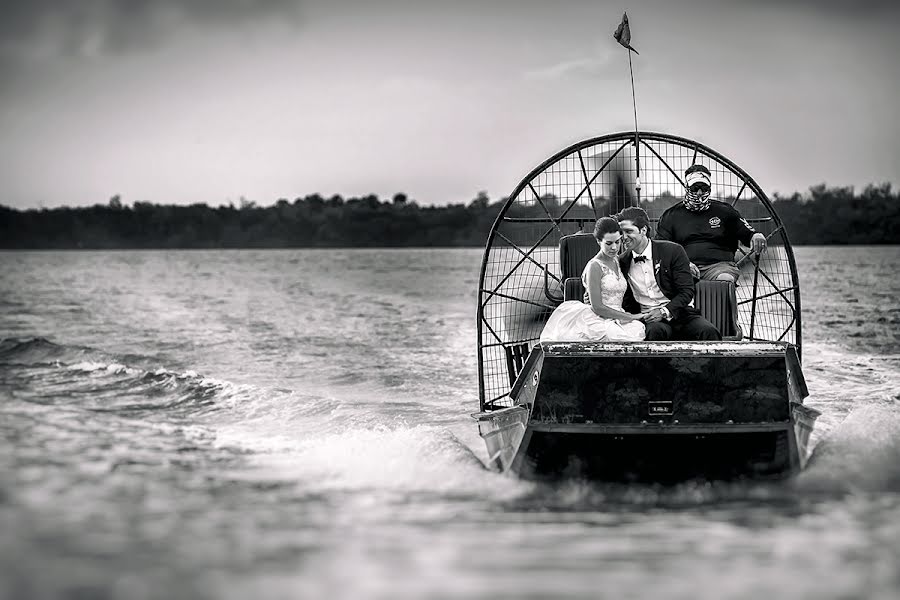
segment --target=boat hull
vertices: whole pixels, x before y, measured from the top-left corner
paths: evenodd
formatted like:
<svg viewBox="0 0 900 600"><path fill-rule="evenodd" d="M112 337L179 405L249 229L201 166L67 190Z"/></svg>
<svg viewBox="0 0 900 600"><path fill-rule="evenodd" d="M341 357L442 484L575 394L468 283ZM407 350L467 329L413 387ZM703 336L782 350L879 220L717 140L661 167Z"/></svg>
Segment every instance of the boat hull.
<svg viewBox="0 0 900 600"><path fill-rule="evenodd" d="M694 478L717 479L784 477L802 468L808 458L808 439L818 412L801 404L807 392L794 348L788 344L744 342L702 343L649 342L636 344L547 344L535 347L511 391L512 408L475 414L488 447L490 463L496 468L528 478L578 477L605 480L671 482Z"/></svg>

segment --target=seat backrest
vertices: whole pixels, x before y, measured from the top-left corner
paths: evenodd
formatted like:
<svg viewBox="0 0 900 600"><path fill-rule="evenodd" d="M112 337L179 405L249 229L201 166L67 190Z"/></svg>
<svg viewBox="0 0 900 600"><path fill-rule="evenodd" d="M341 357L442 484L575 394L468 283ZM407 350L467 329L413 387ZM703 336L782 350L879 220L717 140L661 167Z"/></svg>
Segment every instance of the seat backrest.
<svg viewBox="0 0 900 600"><path fill-rule="evenodd" d="M513 344L515 345L504 346L506 356L508 377L510 386L513 386L519 374L522 370L529 355L530 351L529 344L525 343Z"/></svg>
<svg viewBox="0 0 900 600"><path fill-rule="evenodd" d="M580 277L589 260L599 252L599 246L593 234L583 232L560 237L560 268L562 280L572 277Z"/></svg>
<svg viewBox="0 0 900 600"><path fill-rule="evenodd" d="M560 269L564 292L564 300L582 300L585 291L581 280L582 273L589 260L599 252L599 246L593 234L583 232L560 237Z"/></svg>
<svg viewBox="0 0 900 600"><path fill-rule="evenodd" d="M577 300L584 301L585 290L581 277L569 277L564 282L564 300Z"/></svg>
<svg viewBox="0 0 900 600"><path fill-rule="evenodd" d="M717 327L725 340L741 340L742 332L737 322L738 313L737 306L735 284L729 281L712 281L702 280L696 283L694 300L695 306L707 320Z"/></svg>

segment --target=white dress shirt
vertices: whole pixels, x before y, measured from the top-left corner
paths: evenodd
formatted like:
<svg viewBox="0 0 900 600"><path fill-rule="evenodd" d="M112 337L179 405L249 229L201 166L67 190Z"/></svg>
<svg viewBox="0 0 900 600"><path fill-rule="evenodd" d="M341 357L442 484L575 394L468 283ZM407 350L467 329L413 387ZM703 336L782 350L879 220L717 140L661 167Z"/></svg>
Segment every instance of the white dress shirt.
<svg viewBox="0 0 900 600"><path fill-rule="evenodd" d="M632 252L632 264L628 276L634 297L641 307L641 311L645 313L658 308L664 308L670 301L661 291L655 277L652 249L652 243L648 242L642 253ZM646 260L639 262L633 261L636 256L645 256ZM668 319L668 311L663 311Z"/></svg>

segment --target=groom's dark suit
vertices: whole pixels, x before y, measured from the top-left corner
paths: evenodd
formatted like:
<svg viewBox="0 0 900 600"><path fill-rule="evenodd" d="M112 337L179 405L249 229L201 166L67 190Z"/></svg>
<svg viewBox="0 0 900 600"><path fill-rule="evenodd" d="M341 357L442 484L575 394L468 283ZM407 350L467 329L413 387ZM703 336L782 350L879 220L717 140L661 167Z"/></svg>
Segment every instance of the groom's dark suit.
<svg viewBox="0 0 900 600"><path fill-rule="evenodd" d="M666 306L671 316L670 322L646 323L648 340L680 339L689 340L721 340L721 335L715 327L700 315L699 311L689 304L694 296L694 283L690 268L690 262L683 248L676 243L651 239L652 249L653 271L660 290L670 301ZM641 307L635 299L630 284L623 299L623 309L634 314L641 312ZM632 265L633 253L628 250L619 258L621 269L627 280Z"/></svg>

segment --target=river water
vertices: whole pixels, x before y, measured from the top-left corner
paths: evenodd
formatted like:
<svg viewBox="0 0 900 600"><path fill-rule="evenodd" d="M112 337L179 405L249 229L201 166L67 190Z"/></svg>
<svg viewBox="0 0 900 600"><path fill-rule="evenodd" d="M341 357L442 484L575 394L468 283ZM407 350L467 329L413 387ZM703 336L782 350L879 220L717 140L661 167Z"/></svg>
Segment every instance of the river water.
<svg viewBox="0 0 900 600"><path fill-rule="evenodd" d="M811 465L797 477L778 483L688 483L673 487L606 485L574 481L552 485L525 482L485 469L486 453L470 413L477 412L475 308L481 249L214 251L6 252L0 258L0 599L62 598L704 598L814 597L819 598L897 598L900 589L900 247L796 248L803 297L804 371L811 393L806 403L820 410Z"/></svg>

